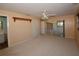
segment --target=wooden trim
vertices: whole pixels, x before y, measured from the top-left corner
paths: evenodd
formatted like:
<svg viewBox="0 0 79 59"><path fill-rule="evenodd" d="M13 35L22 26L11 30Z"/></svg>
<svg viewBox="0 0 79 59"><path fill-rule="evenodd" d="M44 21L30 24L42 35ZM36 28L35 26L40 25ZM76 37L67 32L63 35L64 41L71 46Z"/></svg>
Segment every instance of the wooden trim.
<svg viewBox="0 0 79 59"><path fill-rule="evenodd" d="M23 18L17 17L13 17L15 23L16 19L17 20L29 21L31 22L32 20L31 19Z"/></svg>

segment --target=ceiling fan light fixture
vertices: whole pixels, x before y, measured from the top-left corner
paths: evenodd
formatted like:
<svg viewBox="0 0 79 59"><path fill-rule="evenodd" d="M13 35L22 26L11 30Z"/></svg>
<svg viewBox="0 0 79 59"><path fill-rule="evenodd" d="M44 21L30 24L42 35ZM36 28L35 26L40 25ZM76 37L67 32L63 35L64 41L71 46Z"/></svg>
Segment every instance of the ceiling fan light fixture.
<svg viewBox="0 0 79 59"><path fill-rule="evenodd" d="M43 11L42 16L42 20L48 20L48 17Z"/></svg>
<svg viewBox="0 0 79 59"><path fill-rule="evenodd" d="M48 20L48 17L42 17L42 20Z"/></svg>

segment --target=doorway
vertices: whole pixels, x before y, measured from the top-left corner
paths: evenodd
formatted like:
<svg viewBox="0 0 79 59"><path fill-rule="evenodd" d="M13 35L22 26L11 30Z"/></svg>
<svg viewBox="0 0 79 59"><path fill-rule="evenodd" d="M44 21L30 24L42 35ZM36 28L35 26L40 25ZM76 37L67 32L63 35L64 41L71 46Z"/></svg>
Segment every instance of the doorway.
<svg viewBox="0 0 79 59"><path fill-rule="evenodd" d="M63 37L65 37L65 21L63 20L58 20L52 23L48 22L47 23L47 32L46 30L47 34L52 34L56 36Z"/></svg>
<svg viewBox="0 0 79 59"><path fill-rule="evenodd" d="M48 34L52 34L53 27L53 23L48 23L47 21L47 32Z"/></svg>
<svg viewBox="0 0 79 59"><path fill-rule="evenodd" d="M0 49L2 49L8 47L8 43L7 34L7 17L5 16L0 16Z"/></svg>
<svg viewBox="0 0 79 59"><path fill-rule="evenodd" d="M57 24L56 28L57 26L57 35L61 37L65 37L65 21L63 20L59 20L58 22L57 20L56 26Z"/></svg>

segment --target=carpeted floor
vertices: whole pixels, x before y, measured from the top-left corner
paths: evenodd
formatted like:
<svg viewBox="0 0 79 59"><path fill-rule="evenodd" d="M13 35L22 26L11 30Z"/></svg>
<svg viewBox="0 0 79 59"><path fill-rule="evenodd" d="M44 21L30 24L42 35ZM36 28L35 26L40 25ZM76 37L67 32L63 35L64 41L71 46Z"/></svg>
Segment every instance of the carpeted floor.
<svg viewBox="0 0 79 59"><path fill-rule="evenodd" d="M0 55L3 56L79 56L79 50L76 45L75 41L71 39L66 39L59 37L51 35L41 35L36 38L34 39L29 40L31 41L25 42L23 43L10 48L5 48L7 49L0 50Z"/></svg>

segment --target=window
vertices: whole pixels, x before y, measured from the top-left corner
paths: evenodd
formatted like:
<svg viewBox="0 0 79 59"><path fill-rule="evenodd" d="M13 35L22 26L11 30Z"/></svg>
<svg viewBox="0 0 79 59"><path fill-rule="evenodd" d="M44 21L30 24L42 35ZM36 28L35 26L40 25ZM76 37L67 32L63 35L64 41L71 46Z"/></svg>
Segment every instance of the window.
<svg viewBox="0 0 79 59"><path fill-rule="evenodd" d="M63 21L57 21L57 26L59 27L63 26Z"/></svg>

